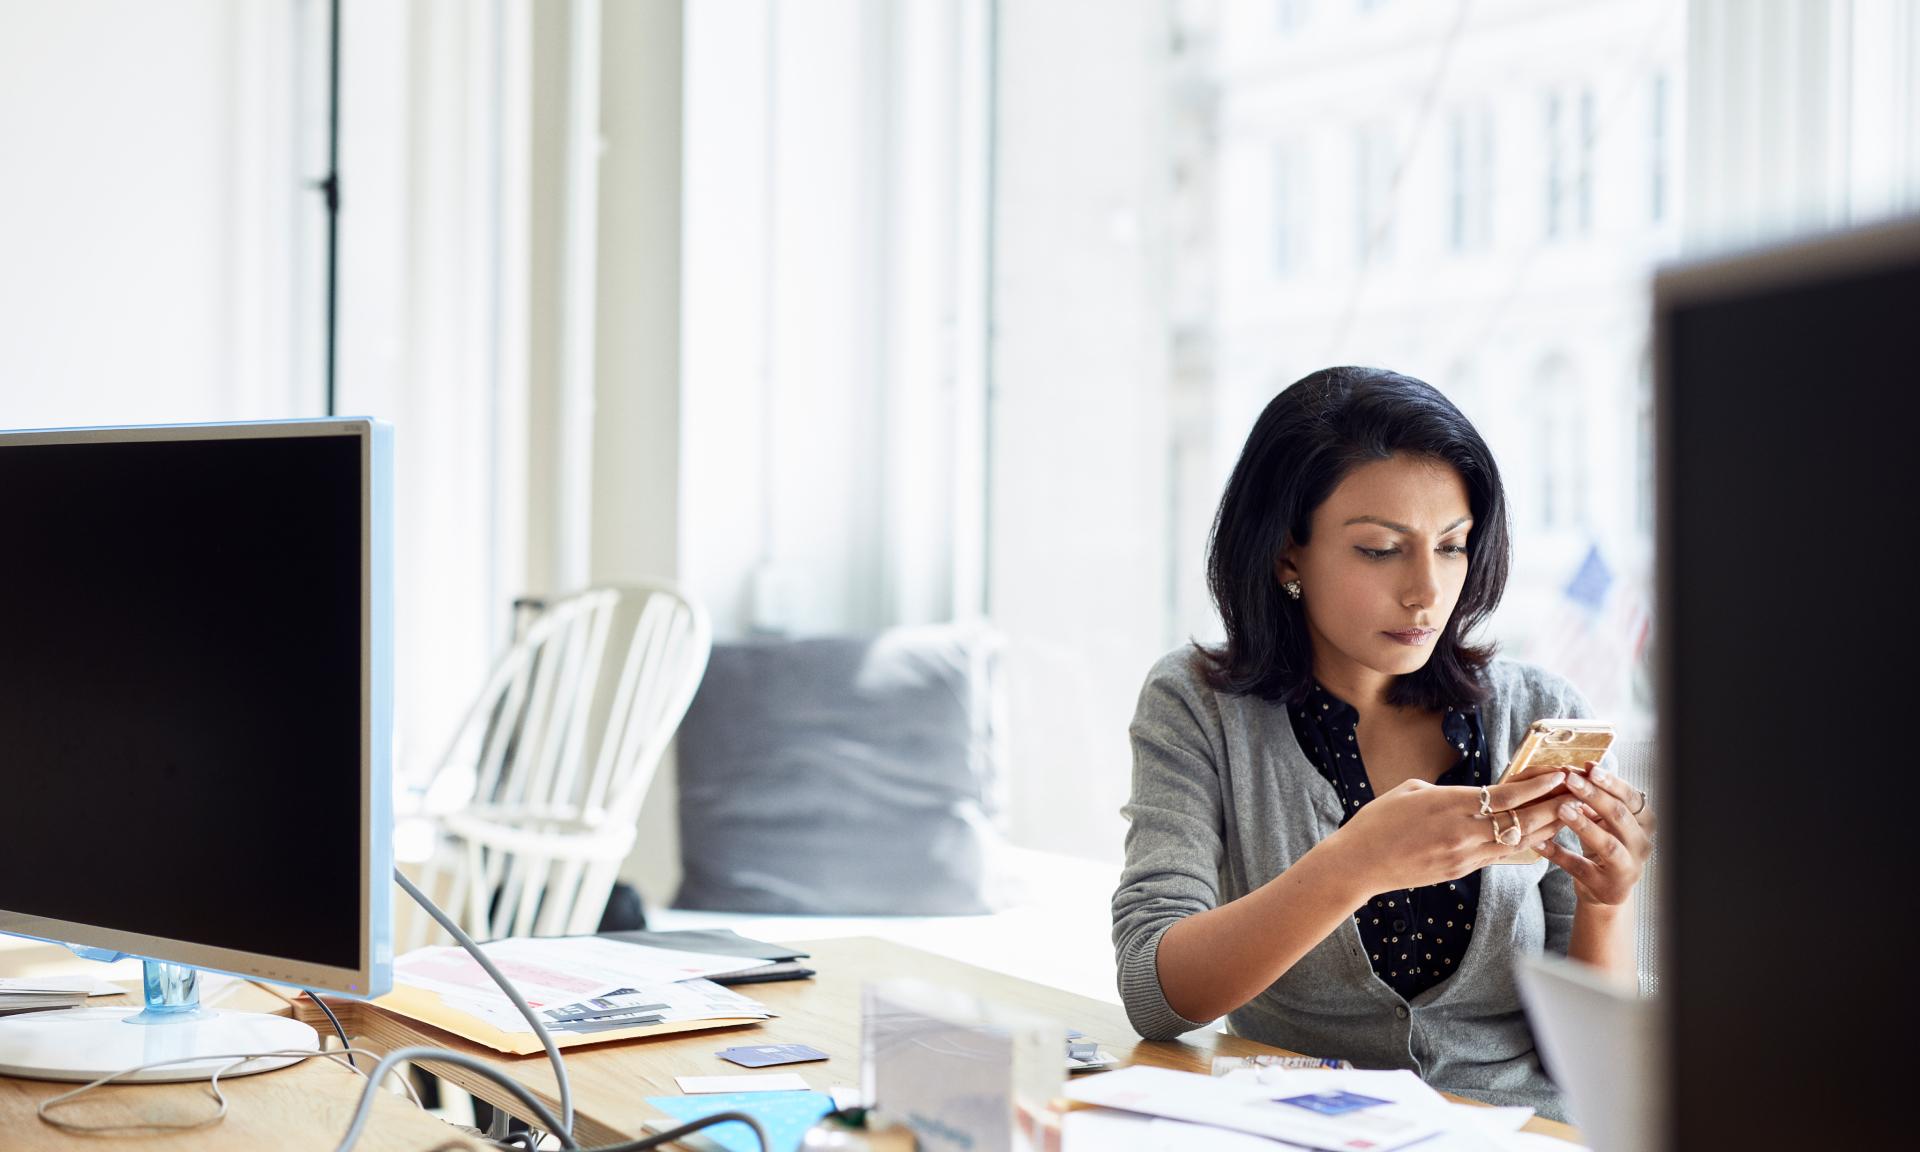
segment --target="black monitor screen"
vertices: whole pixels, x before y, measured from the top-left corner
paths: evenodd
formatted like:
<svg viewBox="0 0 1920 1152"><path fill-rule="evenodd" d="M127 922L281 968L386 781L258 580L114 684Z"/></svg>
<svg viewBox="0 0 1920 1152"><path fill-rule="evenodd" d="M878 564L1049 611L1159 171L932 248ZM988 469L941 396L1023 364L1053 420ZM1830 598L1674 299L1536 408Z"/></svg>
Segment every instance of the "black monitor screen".
<svg viewBox="0 0 1920 1152"><path fill-rule="evenodd" d="M1906 731L1915 714L1907 657L1916 608L1916 428L1920 428L1920 258L1866 272L1790 272L1792 262L1756 256L1739 276L1683 294L1658 317L1664 333L1661 644L1666 653L1661 722L1665 735L1663 838L1664 994L1672 1010L1674 1147L1871 1146L1869 1117L1906 1099L1911 1032L1901 1020L1911 947L1902 915L1916 835L1905 806L1915 765ZM1771 1084L1792 1087L1773 1103L1756 1096Z"/></svg>
<svg viewBox="0 0 1920 1152"><path fill-rule="evenodd" d="M8 818L0 839L0 909L349 969L360 962L362 441L348 434L286 438L0 445L4 529L0 529L0 795Z"/></svg>

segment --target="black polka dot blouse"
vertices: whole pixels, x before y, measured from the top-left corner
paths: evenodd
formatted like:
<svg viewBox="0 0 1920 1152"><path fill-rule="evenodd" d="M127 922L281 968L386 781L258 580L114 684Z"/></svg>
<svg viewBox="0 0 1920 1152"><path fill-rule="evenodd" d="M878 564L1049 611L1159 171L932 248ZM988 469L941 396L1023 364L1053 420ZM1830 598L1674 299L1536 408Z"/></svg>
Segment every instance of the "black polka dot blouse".
<svg viewBox="0 0 1920 1152"><path fill-rule="evenodd" d="M1447 978L1460 964L1469 944L1482 880L1478 870L1454 881L1377 895L1355 913L1355 923L1376 975L1408 1001ZM1338 793L1345 824L1373 796L1357 743L1357 711L1315 682L1305 703L1288 706L1293 728L1303 752ZM1440 721L1447 742L1459 751L1459 760L1436 781L1441 785L1480 786L1491 782L1484 734L1478 708L1447 708Z"/></svg>

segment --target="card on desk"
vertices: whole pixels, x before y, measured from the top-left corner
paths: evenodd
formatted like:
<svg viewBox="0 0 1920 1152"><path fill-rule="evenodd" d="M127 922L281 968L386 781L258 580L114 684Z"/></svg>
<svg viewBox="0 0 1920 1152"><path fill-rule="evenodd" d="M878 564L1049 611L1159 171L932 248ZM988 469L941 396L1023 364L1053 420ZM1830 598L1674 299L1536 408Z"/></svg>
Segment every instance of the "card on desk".
<svg viewBox="0 0 1920 1152"><path fill-rule="evenodd" d="M786 1044L730 1047L716 1053L721 1058L746 1067L756 1068L790 1063L826 1060L830 1058L828 1054L806 1044Z"/></svg>

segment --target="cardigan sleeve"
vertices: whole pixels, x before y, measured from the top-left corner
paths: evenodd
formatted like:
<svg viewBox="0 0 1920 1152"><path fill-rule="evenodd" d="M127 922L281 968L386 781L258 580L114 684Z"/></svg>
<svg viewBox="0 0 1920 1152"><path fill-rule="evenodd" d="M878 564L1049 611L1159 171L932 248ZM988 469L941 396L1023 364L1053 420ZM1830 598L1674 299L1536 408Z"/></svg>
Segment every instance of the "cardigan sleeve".
<svg viewBox="0 0 1920 1152"><path fill-rule="evenodd" d="M1119 993L1133 1027L1145 1039L1166 1039L1207 1025L1184 1018L1168 1004L1157 973L1157 950L1165 932L1179 919L1217 906L1224 850L1222 789L1213 739L1221 731L1212 698L1188 664L1191 650L1162 658L1144 685L1129 732L1133 753L1132 794L1122 814L1129 820L1123 873L1111 907Z"/></svg>

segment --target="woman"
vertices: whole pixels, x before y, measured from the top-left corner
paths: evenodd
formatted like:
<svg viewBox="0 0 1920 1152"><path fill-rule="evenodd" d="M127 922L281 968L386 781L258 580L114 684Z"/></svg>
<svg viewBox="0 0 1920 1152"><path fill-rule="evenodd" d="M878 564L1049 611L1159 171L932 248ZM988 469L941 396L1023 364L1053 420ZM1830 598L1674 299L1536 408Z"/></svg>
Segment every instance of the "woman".
<svg viewBox="0 0 1920 1152"><path fill-rule="evenodd" d="M1622 973L1632 972L1631 920L1623 908L1652 849L1653 814L1640 793L1603 768L1493 784L1532 720L1586 715L1581 695L1556 675L1502 659L1467 638L1499 603L1509 566L1506 500L1491 452L1468 420L1431 385L1381 369L1335 368L1308 375L1272 400L1250 434L1218 510L1209 559L1209 583L1227 632L1224 647L1177 649L1151 669L1130 730L1135 756L1126 865L1112 905L1120 990L1134 1027L1146 1038L1168 1038L1225 1015L1234 1033L1309 1054L1347 1058L1363 1067L1412 1069L1442 1089L1563 1116L1523 1015L1513 972L1515 956L1544 948ZM1516 850L1495 837L1517 822L1534 864L1494 866Z"/></svg>

